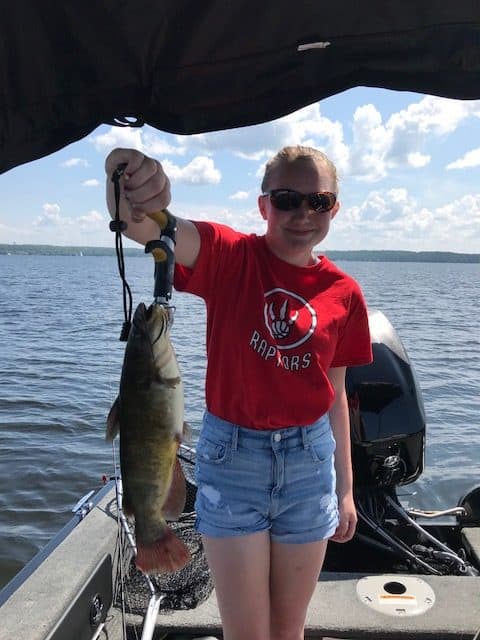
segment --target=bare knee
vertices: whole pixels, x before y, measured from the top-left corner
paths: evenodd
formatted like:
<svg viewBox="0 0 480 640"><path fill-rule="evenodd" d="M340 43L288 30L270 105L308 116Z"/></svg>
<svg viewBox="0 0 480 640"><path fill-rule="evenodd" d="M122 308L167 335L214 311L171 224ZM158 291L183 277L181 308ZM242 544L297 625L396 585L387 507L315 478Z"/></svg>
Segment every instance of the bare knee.
<svg viewBox="0 0 480 640"><path fill-rule="evenodd" d="M271 625L270 638L272 640L304 640L304 625L293 627L290 624L288 628L283 625L280 629L280 625Z"/></svg>
<svg viewBox="0 0 480 640"><path fill-rule="evenodd" d="M271 610L270 631L270 640L304 640L304 634L305 616L299 611L295 612L288 608L284 611L280 612L273 609Z"/></svg>

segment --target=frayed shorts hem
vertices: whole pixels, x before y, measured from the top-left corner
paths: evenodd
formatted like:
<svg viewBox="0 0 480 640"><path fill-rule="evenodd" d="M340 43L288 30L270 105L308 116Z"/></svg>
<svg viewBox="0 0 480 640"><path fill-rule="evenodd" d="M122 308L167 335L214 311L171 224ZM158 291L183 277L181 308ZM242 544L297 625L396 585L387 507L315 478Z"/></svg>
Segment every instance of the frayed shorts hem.
<svg viewBox="0 0 480 640"><path fill-rule="evenodd" d="M270 538L273 542L285 544L303 544L323 541L328 539L335 534L338 523L336 518L334 523L324 527L317 529L300 532L288 532L284 534L272 533L269 526L257 530L245 529L226 529L220 530L219 527L213 527L197 519L195 526L196 531L202 535L213 538L223 538L247 536L266 531L270 531Z"/></svg>

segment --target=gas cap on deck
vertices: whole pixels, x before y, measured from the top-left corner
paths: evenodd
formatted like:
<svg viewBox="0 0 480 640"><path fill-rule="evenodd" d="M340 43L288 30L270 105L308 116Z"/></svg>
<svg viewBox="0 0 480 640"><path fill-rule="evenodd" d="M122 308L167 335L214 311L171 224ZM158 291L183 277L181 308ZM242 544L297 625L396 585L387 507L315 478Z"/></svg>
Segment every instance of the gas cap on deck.
<svg viewBox="0 0 480 640"><path fill-rule="evenodd" d="M378 612L395 617L403 617L421 615L431 608L435 601L435 594L431 587L421 578L395 575L381 575L377 576L370 576L360 579L357 584L357 595L362 603Z"/></svg>

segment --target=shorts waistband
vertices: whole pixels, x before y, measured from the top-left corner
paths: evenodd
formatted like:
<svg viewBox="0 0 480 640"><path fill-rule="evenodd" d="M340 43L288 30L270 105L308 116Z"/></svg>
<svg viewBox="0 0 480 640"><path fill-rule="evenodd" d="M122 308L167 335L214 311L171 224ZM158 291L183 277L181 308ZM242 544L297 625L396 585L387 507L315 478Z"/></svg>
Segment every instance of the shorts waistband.
<svg viewBox="0 0 480 640"><path fill-rule="evenodd" d="M206 410L203 419L203 428L207 433L210 428L215 438L226 442L231 442L232 447L235 451L240 443L244 443L251 448L268 448L281 446L292 447L301 446L308 450L309 444L323 435L330 432L331 428L328 414L325 414L312 424L299 426L283 427L276 429L261 430L248 428L222 419Z"/></svg>

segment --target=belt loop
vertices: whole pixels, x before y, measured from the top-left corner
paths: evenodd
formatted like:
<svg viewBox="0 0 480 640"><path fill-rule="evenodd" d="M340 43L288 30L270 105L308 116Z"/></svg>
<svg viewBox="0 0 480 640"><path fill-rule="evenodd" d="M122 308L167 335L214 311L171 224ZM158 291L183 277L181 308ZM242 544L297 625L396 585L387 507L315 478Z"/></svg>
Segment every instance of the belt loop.
<svg viewBox="0 0 480 640"><path fill-rule="evenodd" d="M233 425L232 432L232 442L231 440L232 447L232 451L237 451L238 445L238 434L239 428L237 425Z"/></svg>
<svg viewBox="0 0 480 640"><path fill-rule="evenodd" d="M306 426L301 426L303 427L299 427L301 431L302 437L302 444L304 449L307 450L309 447L309 440L308 427Z"/></svg>

